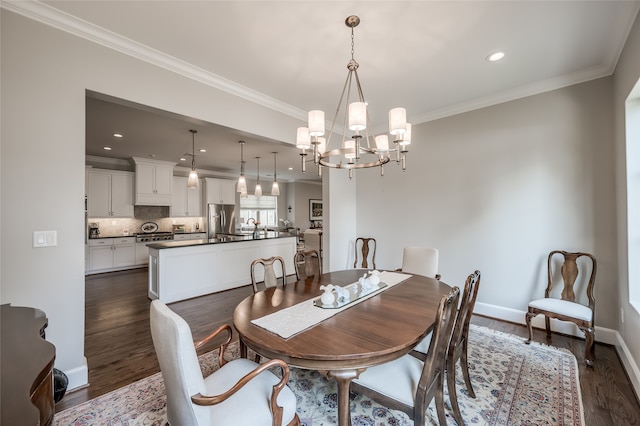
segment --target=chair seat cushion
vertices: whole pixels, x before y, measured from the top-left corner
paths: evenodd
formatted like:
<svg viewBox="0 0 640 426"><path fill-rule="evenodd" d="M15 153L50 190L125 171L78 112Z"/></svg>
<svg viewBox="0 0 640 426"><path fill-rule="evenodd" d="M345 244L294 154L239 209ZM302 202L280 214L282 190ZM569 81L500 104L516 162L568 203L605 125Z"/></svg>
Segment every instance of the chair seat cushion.
<svg viewBox="0 0 640 426"><path fill-rule="evenodd" d="M406 355L393 361L369 368L360 374L359 378L353 380L367 388L371 389L381 394L410 406L414 406L416 390L423 368L423 362L416 358L410 355Z"/></svg>
<svg viewBox="0 0 640 426"><path fill-rule="evenodd" d="M257 426L261 425L272 426L272 417L269 404L272 387L281 379L269 371L265 371L250 381L241 389L224 402L209 407L214 424L234 426L243 425ZM241 358L231 361L204 379L207 395L218 395L228 390L244 376L256 368L258 364L247 359ZM294 417L296 413L296 397L287 385L280 392L277 402L279 406L283 407L283 424L288 424Z"/></svg>
<svg viewBox="0 0 640 426"><path fill-rule="evenodd" d="M419 343L418 344L414 349L415 351L420 352L426 354L428 351L431 341L433 334L434 333L430 333Z"/></svg>
<svg viewBox="0 0 640 426"><path fill-rule="evenodd" d="M593 316L592 310L588 307L574 302L552 298L537 299L529 303L529 307L544 311L553 312L566 316L585 321L592 321Z"/></svg>

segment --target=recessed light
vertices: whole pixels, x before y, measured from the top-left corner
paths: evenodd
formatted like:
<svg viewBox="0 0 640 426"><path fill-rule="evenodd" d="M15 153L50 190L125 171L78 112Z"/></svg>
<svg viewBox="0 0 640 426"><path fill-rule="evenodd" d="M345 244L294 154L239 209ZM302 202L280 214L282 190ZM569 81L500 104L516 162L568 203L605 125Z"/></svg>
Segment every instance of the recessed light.
<svg viewBox="0 0 640 426"><path fill-rule="evenodd" d="M206 152L206 149L200 149L199 152L204 153Z"/></svg>
<svg viewBox="0 0 640 426"><path fill-rule="evenodd" d="M293 170L293 167L288 167L288 170L291 171Z"/></svg>
<svg viewBox="0 0 640 426"><path fill-rule="evenodd" d="M119 133L115 133L112 135L116 138L123 138L123 135Z"/></svg>
<svg viewBox="0 0 640 426"><path fill-rule="evenodd" d="M186 160L183 156L182 158L181 156L180 161L186 161Z"/></svg>
<svg viewBox="0 0 640 426"><path fill-rule="evenodd" d="M505 55L505 53L501 51L497 51L499 52L495 52L487 56L486 59L487 61L494 62L499 61L503 59Z"/></svg>
<svg viewBox="0 0 640 426"><path fill-rule="evenodd" d="M108 146L104 146L103 149L108 151L112 150L112 148Z"/></svg>

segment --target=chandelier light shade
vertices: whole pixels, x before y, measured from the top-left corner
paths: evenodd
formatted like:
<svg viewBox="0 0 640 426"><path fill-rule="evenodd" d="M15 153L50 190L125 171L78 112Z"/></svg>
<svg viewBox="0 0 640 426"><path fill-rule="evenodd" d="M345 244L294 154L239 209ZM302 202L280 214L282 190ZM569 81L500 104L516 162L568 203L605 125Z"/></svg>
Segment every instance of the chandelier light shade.
<svg viewBox="0 0 640 426"><path fill-rule="evenodd" d="M245 163L243 155L243 149L245 142L246 141L239 141L239 143L241 147L241 157L240 174L237 185L237 192L239 192L240 193L242 198L246 198L247 189L246 180L244 173L244 169ZM245 195L245 197L242 197L243 192Z"/></svg>
<svg viewBox="0 0 640 426"><path fill-rule="evenodd" d="M296 147L301 150L302 171L306 173L306 156L311 154L320 175L322 167L345 169L349 170L349 178L353 176L353 169L380 167L380 174L384 176L384 165L390 161L392 153L395 161L402 165L402 170L406 170L406 155L411 138L411 125L407 121L405 108L394 108L389 111L389 130L395 147L391 149L388 135L375 135L368 110L368 105L365 99L358 74L359 65L354 58L355 46L354 28L360 24L359 16L351 15L345 19L345 25L351 29L351 60L347 65L348 73L328 135L325 141L325 122L324 111L314 110L308 112L308 127L298 127L296 137ZM338 139L336 127L340 127L340 122L345 124L353 133L350 137L344 129L341 141L332 143L332 139ZM344 120L338 121L340 113L344 114Z"/></svg>
<svg viewBox="0 0 640 426"><path fill-rule="evenodd" d="M195 165L195 135L198 131L191 129L190 131L192 134L192 153L191 155L192 159L191 170L188 177L187 184L187 188L199 188L199 180Z"/></svg>
<svg viewBox="0 0 640 426"><path fill-rule="evenodd" d="M279 196L280 194L279 184L277 180L277 152L273 152L274 156L274 178L272 186L271 195L274 196Z"/></svg>
<svg viewBox="0 0 640 426"><path fill-rule="evenodd" d="M255 197L261 197L262 195L262 188L260 182L259 163L260 157L256 157L257 163L257 179L254 193Z"/></svg>

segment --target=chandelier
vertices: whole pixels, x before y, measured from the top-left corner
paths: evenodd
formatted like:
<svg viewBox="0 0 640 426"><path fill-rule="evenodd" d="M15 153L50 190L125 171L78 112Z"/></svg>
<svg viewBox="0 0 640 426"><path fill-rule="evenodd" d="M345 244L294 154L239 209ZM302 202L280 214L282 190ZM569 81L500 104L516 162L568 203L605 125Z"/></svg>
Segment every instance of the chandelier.
<svg viewBox="0 0 640 426"><path fill-rule="evenodd" d="M393 159L402 166L402 171L406 170L406 155L411 139L411 124L406 122L406 110L400 107L389 110L389 132L393 138L394 148L390 149L388 134L373 135L373 128L358 75L358 64L354 57L354 28L360 24L359 16L350 15L345 21L346 26L351 28L351 60L347 65L348 73L327 138L323 138L325 131L325 121L324 112L320 110L308 111L308 127L297 128L296 145L301 151L302 171L306 172L306 158L309 150L320 175L322 167L328 167L348 170L350 180L354 169L380 167L380 174L384 176L384 165ZM339 146L332 148L331 143L342 108L344 116L342 128L352 130L353 134L348 139L345 130ZM355 90L351 89L355 84Z"/></svg>

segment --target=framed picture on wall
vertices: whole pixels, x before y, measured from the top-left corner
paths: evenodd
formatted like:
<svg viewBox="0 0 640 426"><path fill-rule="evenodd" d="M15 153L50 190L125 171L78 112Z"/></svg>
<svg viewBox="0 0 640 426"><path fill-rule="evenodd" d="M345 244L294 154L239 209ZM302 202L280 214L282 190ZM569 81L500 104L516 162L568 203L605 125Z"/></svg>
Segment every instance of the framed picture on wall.
<svg viewBox="0 0 640 426"><path fill-rule="evenodd" d="M309 199L309 221L316 221L323 220L323 201L318 199Z"/></svg>

